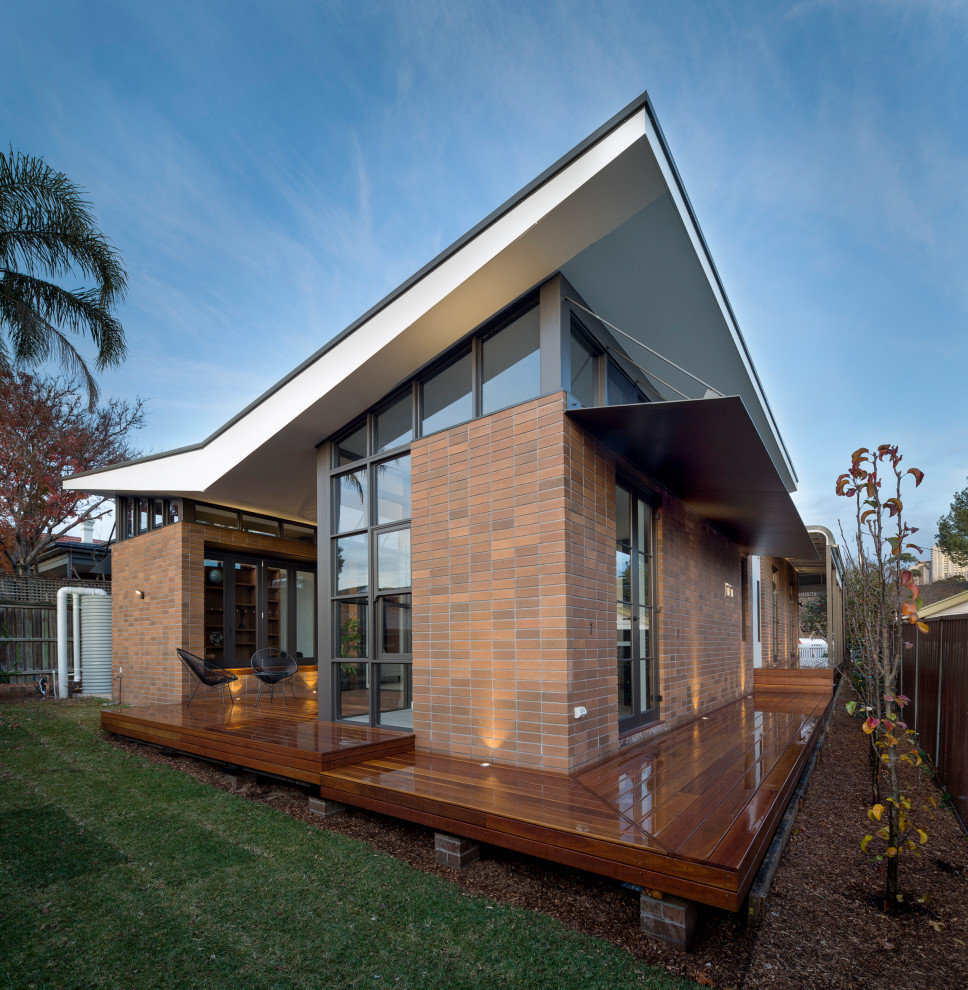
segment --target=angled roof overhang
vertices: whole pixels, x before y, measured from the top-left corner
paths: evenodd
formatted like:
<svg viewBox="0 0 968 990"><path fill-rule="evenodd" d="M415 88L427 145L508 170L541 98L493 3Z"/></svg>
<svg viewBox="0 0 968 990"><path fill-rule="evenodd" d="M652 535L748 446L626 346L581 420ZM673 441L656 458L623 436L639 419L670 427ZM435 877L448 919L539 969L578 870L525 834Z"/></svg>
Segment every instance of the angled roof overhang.
<svg viewBox="0 0 968 990"><path fill-rule="evenodd" d="M568 410L568 416L631 464L665 487L748 553L787 558L815 559L816 553L812 541L777 470L740 396L659 402Z"/></svg>
<svg viewBox="0 0 968 990"><path fill-rule="evenodd" d="M489 317L561 270L597 313L700 375L722 393L741 395L787 490L795 488L795 474L753 365L646 93L636 100L208 438L199 444L69 478L64 487L107 494L149 493L191 497L301 520L316 521L316 444L331 435Z"/></svg>

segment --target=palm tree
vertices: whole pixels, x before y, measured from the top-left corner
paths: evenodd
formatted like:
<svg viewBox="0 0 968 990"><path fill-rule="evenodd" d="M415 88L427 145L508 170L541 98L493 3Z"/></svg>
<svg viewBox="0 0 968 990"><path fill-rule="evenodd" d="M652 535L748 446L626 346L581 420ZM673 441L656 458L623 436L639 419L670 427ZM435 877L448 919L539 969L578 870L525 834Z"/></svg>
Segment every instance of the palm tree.
<svg viewBox="0 0 968 990"><path fill-rule="evenodd" d="M37 157L11 151L8 156L0 152L0 367L35 366L54 357L72 373L84 378L92 411L99 395L97 386L86 362L67 335L90 336L98 347L95 368L99 371L120 364L126 352L123 328L112 312L125 296L127 277L119 255L99 229L90 204L76 185ZM58 282L79 275L94 282L93 286L69 290Z"/></svg>

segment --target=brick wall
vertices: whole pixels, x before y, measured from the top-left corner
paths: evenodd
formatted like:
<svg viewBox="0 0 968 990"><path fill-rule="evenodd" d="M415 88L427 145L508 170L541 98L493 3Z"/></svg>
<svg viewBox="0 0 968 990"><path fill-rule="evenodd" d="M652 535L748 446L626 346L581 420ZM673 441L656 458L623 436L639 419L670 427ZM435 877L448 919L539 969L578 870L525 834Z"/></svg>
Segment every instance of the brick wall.
<svg viewBox="0 0 968 990"><path fill-rule="evenodd" d="M186 701L192 685L174 650L180 646L196 654L204 654L204 562L206 544L214 551L248 553L315 562L317 548L298 542L216 527L180 522L116 543L112 549L112 608L113 672L123 669L123 701L134 704L171 703ZM135 588L145 592L144 600L134 596ZM114 693L117 698L118 683L115 679Z"/></svg>
<svg viewBox="0 0 968 990"><path fill-rule="evenodd" d="M752 691L752 609L748 616L747 642L742 640L742 557L736 545L670 493L664 492L656 523L658 559L659 645L659 688L663 699L660 709L663 726L673 726ZM726 585L731 585L732 597L727 596Z"/></svg>
<svg viewBox="0 0 968 990"><path fill-rule="evenodd" d="M418 441L412 447L413 553L414 726L418 745L469 757L565 771L604 754L615 745L614 607L609 600L612 577L609 536L614 527L614 478L607 459L564 418L564 398L560 394L529 402ZM574 703L585 704L589 716L577 723L571 714Z"/></svg>
<svg viewBox="0 0 968 990"><path fill-rule="evenodd" d="M763 604L763 667L798 667L798 614L797 575L792 566L784 559L763 557L761 561L761 573ZM775 569L777 577L778 638L774 643L773 596L773 573Z"/></svg>
<svg viewBox="0 0 968 990"><path fill-rule="evenodd" d="M412 449L413 521L414 725L418 747L486 760L568 771L614 752L618 746L614 585L615 465L610 453L566 418L563 394L533 401L415 442ZM750 566L735 544L668 492L641 478L642 487L659 495L656 522L659 683L661 723L645 732L666 730L752 691L754 605L751 579L747 586L747 639L742 640L743 565ZM793 572L784 561L763 560L767 582L775 565L780 579L781 638L791 636L789 584ZM573 719L575 705L587 708L587 718ZM764 628L772 632L771 610Z"/></svg>

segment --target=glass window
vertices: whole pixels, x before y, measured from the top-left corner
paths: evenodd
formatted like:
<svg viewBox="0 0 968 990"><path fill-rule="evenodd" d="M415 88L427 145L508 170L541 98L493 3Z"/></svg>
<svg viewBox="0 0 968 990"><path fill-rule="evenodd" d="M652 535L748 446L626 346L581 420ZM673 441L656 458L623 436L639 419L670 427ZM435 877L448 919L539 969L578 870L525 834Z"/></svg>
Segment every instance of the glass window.
<svg viewBox="0 0 968 990"><path fill-rule="evenodd" d="M369 723L369 663L342 662L337 665L339 673L339 680L337 698L337 714L340 719Z"/></svg>
<svg viewBox="0 0 968 990"><path fill-rule="evenodd" d="M378 667L378 677L379 699L378 705L379 721L381 725L412 730L412 668L410 664L392 663L380 663Z"/></svg>
<svg viewBox="0 0 968 990"><path fill-rule="evenodd" d="M315 620L316 592L315 571L296 570L295 616L295 636L296 660L315 656Z"/></svg>
<svg viewBox="0 0 968 990"><path fill-rule="evenodd" d="M376 453L408 443L413 439L413 426L412 395L409 391L376 414Z"/></svg>
<svg viewBox="0 0 968 990"><path fill-rule="evenodd" d="M125 508L125 537L128 538L135 536L137 532L135 523L136 515L136 500L131 498L127 498L123 500Z"/></svg>
<svg viewBox="0 0 968 990"><path fill-rule="evenodd" d="M365 421L338 441L336 446L337 454L337 462L339 466L363 459L367 455L366 425Z"/></svg>
<svg viewBox="0 0 968 990"><path fill-rule="evenodd" d="M376 503L376 525L405 521L411 517L411 483L410 454L380 463L375 466Z"/></svg>
<svg viewBox="0 0 968 990"><path fill-rule="evenodd" d="M609 360L607 370L607 405L633 404L641 401L641 393L634 383L626 376L614 361Z"/></svg>
<svg viewBox="0 0 968 990"><path fill-rule="evenodd" d="M482 414L486 415L492 412L538 396L540 392L539 309L534 307L502 330L484 340L482 347L483 362L482 373Z"/></svg>
<svg viewBox="0 0 968 990"><path fill-rule="evenodd" d="M267 535L278 537L279 533L279 523L275 520L243 513L241 516L241 527L244 531L256 534Z"/></svg>
<svg viewBox="0 0 968 990"><path fill-rule="evenodd" d="M138 525L138 532L143 533L147 532L149 527L149 521L151 509L151 501L143 498L139 500Z"/></svg>
<svg viewBox="0 0 968 990"><path fill-rule="evenodd" d="M385 595L380 601L381 612L380 651L383 656L410 655L412 651L411 594Z"/></svg>
<svg viewBox="0 0 968 990"><path fill-rule="evenodd" d="M196 503L195 514L196 522L225 528L238 529L238 514L234 511Z"/></svg>
<svg viewBox="0 0 968 990"><path fill-rule="evenodd" d="M283 521L282 526L283 538L310 544L315 544L315 531L313 528Z"/></svg>
<svg viewBox="0 0 968 990"><path fill-rule="evenodd" d="M367 523L366 497L367 485L367 475L365 467L359 470L344 474L334 479L334 511L337 533L345 532L366 527Z"/></svg>
<svg viewBox="0 0 968 990"><path fill-rule="evenodd" d="M367 606L366 599L357 599L334 602L334 628L337 639L336 648L337 656L341 658L363 658L367 656Z"/></svg>
<svg viewBox="0 0 968 990"><path fill-rule="evenodd" d="M570 392L573 397L586 407L595 406L595 363L596 355L581 333L573 328L571 334L570 354L571 374Z"/></svg>
<svg viewBox="0 0 968 990"><path fill-rule="evenodd" d="M423 404L422 433L426 435L469 420L473 417L471 355L468 351L423 383Z"/></svg>
<svg viewBox="0 0 968 990"><path fill-rule="evenodd" d="M164 509L162 500L153 500L152 505L152 528L161 528L164 524Z"/></svg>
<svg viewBox="0 0 968 990"><path fill-rule="evenodd" d="M365 592L368 586L368 537L366 533L336 539L335 567L336 571L336 590L337 594Z"/></svg>
<svg viewBox="0 0 968 990"><path fill-rule="evenodd" d="M378 537L377 552L378 589L383 590L409 587L411 583L410 530L404 529L380 533Z"/></svg>
<svg viewBox="0 0 968 990"><path fill-rule="evenodd" d="M225 572L224 561L217 559L204 559L204 658L219 664L223 663L225 653L224 616L224 592Z"/></svg>
<svg viewBox="0 0 968 990"><path fill-rule="evenodd" d="M173 501L167 502L168 510L168 519L170 523L177 523L179 520L179 503Z"/></svg>
<svg viewBox="0 0 968 990"><path fill-rule="evenodd" d="M288 608L289 602L288 579L288 568L269 566L266 570L266 645L288 651Z"/></svg>

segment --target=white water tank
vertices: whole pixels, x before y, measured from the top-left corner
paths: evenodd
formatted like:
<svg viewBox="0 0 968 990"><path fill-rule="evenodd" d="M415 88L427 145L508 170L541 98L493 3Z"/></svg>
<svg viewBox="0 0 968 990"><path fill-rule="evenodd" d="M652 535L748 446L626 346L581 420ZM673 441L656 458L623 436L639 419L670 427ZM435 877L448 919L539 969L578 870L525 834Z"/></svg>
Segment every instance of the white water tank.
<svg viewBox="0 0 968 990"><path fill-rule="evenodd" d="M80 599L81 621L81 664L82 686L84 694L110 694L112 690L112 651L111 596L85 596Z"/></svg>

